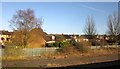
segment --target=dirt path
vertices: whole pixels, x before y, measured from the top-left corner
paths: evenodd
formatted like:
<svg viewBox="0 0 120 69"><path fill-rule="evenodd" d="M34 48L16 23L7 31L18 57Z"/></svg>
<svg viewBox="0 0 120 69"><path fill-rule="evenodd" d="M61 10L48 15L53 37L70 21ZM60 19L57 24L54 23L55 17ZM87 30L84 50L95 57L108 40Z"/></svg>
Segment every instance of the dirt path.
<svg viewBox="0 0 120 69"><path fill-rule="evenodd" d="M74 65L87 64L99 62L104 62L117 60L120 58L117 56L120 56L120 53L119 55L117 54L113 54L111 55L97 56L96 57L90 56L71 56L64 58L45 58L35 57L29 58L26 60L15 60L17 61L13 60L3 60L2 62L2 66L5 67L56 67L67 66Z"/></svg>

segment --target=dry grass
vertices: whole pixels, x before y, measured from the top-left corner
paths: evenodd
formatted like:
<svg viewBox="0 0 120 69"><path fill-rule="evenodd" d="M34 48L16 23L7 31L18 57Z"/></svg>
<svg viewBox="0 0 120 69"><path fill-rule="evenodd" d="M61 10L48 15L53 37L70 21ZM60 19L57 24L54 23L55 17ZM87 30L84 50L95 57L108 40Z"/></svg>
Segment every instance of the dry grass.
<svg viewBox="0 0 120 69"><path fill-rule="evenodd" d="M112 54L116 54L120 53L120 48L107 48L109 49L102 48L98 49L94 49L88 52L83 53L78 51L73 47L71 46L70 48L69 46L64 49L67 53L63 52L65 53L61 52L49 53L45 53L38 57L41 58L52 58L57 59L64 58L68 58L70 56L100 56ZM20 54L22 54L21 49L21 48L16 51L16 49L14 48L10 49L12 48L7 48L6 51L8 55L1 57L0 58L0 59L7 60L23 60L27 58L25 57L22 55ZM34 57L36 57L35 55Z"/></svg>
<svg viewBox="0 0 120 69"><path fill-rule="evenodd" d="M49 63L48 62L47 67L59 67L61 65L59 64L53 63Z"/></svg>
<svg viewBox="0 0 120 69"><path fill-rule="evenodd" d="M60 59L69 58L71 56L75 56L73 57L78 56L82 56L80 57L85 56L90 56L94 57L97 56L101 56L113 54L117 54L120 53L119 51L118 53L118 49L97 49L95 50L90 51L92 52L84 53L77 52L67 53L62 53L58 52L53 54L46 54L39 56L38 57L38 58L36 58L37 57L36 55L35 57L34 55L35 59L38 59L39 58L39 59L42 58L47 58ZM27 58L23 56L4 56L0 58L0 59L5 60L27 60ZM52 66L54 66L54 64L50 64ZM47 65L49 66L49 64Z"/></svg>
<svg viewBox="0 0 120 69"><path fill-rule="evenodd" d="M120 49L115 48L117 49L95 49L90 52L91 57L92 56L96 56L107 55L112 54L116 54L120 53L119 50Z"/></svg>
<svg viewBox="0 0 120 69"><path fill-rule="evenodd" d="M23 56L4 56L3 55L2 60L24 60L27 59Z"/></svg>

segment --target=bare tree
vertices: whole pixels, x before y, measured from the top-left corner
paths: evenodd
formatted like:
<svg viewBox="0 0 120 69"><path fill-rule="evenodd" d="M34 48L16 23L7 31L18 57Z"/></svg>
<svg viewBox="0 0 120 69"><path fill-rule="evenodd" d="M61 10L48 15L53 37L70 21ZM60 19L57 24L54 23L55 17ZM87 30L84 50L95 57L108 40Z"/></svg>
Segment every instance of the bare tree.
<svg viewBox="0 0 120 69"><path fill-rule="evenodd" d="M115 36L120 34L120 22L119 21L117 12L112 13L114 14L108 16L108 26L107 24L108 28L108 34L111 35Z"/></svg>
<svg viewBox="0 0 120 69"><path fill-rule="evenodd" d="M86 22L86 24L84 28L84 33L87 35L95 35L96 33L95 24L93 18L93 17L88 16Z"/></svg>
<svg viewBox="0 0 120 69"><path fill-rule="evenodd" d="M30 9L25 9L27 10L20 10L16 11L16 12L15 16L14 14L11 20L8 22L10 22L10 26L11 26L13 30L15 30L19 31L20 35L21 33L21 38L19 39L22 39L18 41L22 41L18 43L23 43L19 45L24 45L22 46L26 47L28 40L30 36L29 33L32 29L37 28L41 28L42 22L42 20L38 18L35 18L34 11ZM14 37L16 40L17 37L18 36Z"/></svg>

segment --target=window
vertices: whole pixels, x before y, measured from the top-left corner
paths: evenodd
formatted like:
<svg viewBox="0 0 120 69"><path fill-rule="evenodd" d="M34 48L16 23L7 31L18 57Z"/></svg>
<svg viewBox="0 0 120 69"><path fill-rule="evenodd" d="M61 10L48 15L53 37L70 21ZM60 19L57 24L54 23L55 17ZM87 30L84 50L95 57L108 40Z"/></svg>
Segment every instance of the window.
<svg viewBox="0 0 120 69"><path fill-rule="evenodd" d="M11 40L9 39L11 38L6 38L7 41Z"/></svg>
<svg viewBox="0 0 120 69"><path fill-rule="evenodd" d="M3 36L1 39L2 40L4 40Z"/></svg>

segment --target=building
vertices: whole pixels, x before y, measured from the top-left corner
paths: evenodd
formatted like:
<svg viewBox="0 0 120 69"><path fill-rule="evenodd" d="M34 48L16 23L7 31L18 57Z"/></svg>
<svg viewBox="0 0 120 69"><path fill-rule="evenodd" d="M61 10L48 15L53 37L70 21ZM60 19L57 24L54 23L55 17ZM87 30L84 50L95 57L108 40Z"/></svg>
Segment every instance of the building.
<svg viewBox="0 0 120 69"><path fill-rule="evenodd" d="M3 46L5 42L10 41L11 36L13 33L14 32L9 32L4 30L0 30L0 42Z"/></svg>
<svg viewBox="0 0 120 69"><path fill-rule="evenodd" d="M80 37L76 37L75 40L77 42L89 41L89 39L87 37L83 36L78 36Z"/></svg>

